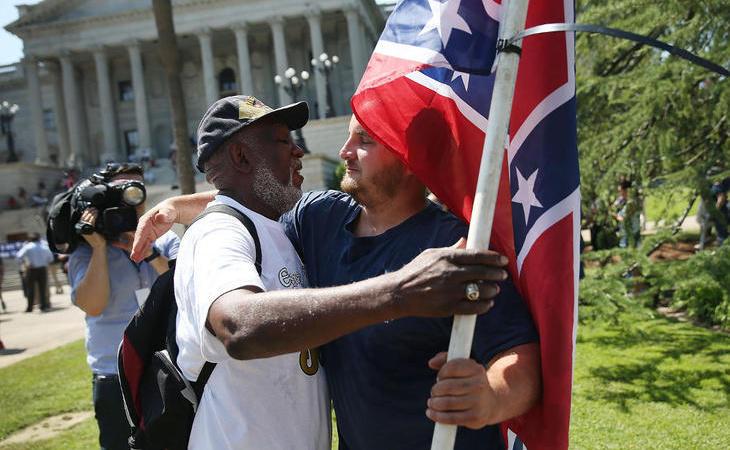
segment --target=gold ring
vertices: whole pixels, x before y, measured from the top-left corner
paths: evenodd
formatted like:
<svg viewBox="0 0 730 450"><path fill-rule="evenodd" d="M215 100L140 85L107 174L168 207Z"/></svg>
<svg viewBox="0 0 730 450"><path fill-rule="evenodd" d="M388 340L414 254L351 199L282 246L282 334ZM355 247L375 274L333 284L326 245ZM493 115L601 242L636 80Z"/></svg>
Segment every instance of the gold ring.
<svg viewBox="0 0 730 450"><path fill-rule="evenodd" d="M471 301L475 301L479 300L480 296L479 286L475 282L471 282L466 285L465 290L465 294L467 299Z"/></svg>

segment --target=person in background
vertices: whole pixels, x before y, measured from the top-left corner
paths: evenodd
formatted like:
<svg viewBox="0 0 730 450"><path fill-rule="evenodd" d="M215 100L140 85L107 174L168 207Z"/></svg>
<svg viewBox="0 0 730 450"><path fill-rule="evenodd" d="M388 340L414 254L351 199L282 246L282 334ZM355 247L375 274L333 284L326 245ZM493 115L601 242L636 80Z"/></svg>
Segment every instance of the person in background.
<svg viewBox="0 0 730 450"><path fill-rule="evenodd" d="M641 225L641 213L640 204L635 194L631 192L632 182L627 180L622 180L618 186L618 196L613 205L614 209L614 218L618 222L619 240L619 247L626 248L630 246L634 248L638 246L640 241Z"/></svg>
<svg viewBox="0 0 730 450"><path fill-rule="evenodd" d="M7 307L5 302L2 296L2 286L4 279L4 265L3 260L4 259L0 258L0 301L2 308L3 312L6 313L7 311Z"/></svg>
<svg viewBox="0 0 730 450"><path fill-rule="evenodd" d="M117 350L125 328L138 309L138 296L146 298L146 292L160 274L168 270L168 261L176 256L179 243L177 236L171 232L161 236L143 256L144 260L137 264L129 259L133 233L128 232L108 239L98 232L82 235L84 241L69 256L68 274L71 287L71 301L85 313L87 361L92 371L92 393L95 415L99 430L99 442L102 449L128 449L129 425L126 418L119 384L117 364ZM140 165L111 163L99 174L111 187L133 181L143 182L143 171ZM95 208L91 207L83 211L80 221L94 227L99 213ZM144 212L144 202L136 207L138 216Z"/></svg>
<svg viewBox="0 0 730 450"><path fill-rule="evenodd" d="M24 208L28 206L28 201L29 201L28 197L27 192L21 185L18 189L17 197L18 199L18 204L20 208Z"/></svg>
<svg viewBox="0 0 730 450"><path fill-rule="evenodd" d="M46 245L41 241L39 233L31 233L29 242L24 245L17 253L16 257L21 266L26 278L27 299L28 303L26 312L32 312L35 299L39 299L41 312L47 312L50 308L50 303L48 295L48 275L47 268L49 264L53 262L53 255Z"/></svg>

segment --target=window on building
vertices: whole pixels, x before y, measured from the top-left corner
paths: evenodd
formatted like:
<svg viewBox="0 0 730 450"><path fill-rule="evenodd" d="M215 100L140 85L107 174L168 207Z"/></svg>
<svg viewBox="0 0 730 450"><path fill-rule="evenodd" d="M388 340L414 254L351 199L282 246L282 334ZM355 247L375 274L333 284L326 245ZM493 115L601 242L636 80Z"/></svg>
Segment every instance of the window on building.
<svg viewBox="0 0 730 450"><path fill-rule="evenodd" d="M128 130L124 132L125 144L126 149L127 153L127 156L135 155L139 146L139 139L138 132L135 128L135 130Z"/></svg>
<svg viewBox="0 0 730 450"><path fill-rule="evenodd" d="M43 112L43 119L44 129L49 130L55 130L56 128L55 121L55 117L54 113L52 109L44 109Z"/></svg>
<svg viewBox="0 0 730 450"><path fill-rule="evenodd" d="M119 100L124 102L127 101L134 101L134 92L133 87L131 81L121 81L118 83L119 91Z"/></svg>
<svg viewBox="0 0 730 450"><path fill-rule="evenodd" d="M219 91L222 95L225 94L235 93L237 90L237 86L235 73L233 69L229 68L225 68L220 72L218 76L219 86Z"/></svg>

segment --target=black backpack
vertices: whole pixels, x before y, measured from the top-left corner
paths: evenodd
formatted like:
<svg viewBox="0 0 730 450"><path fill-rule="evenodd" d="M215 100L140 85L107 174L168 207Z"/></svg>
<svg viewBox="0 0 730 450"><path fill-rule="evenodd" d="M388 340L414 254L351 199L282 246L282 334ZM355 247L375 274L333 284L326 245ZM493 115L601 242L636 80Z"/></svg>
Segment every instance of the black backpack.
<svg viewBox="0 0 730 450"><path fill-rule="evenodd" d="M133 449L156 450L183 450L187 448L194 417L206 383L216 364L206 361L196 381L192 382L186 379L177 365L178 348L175 340L177 308L174 291L174 261L170 261L170 270L159 276L151 288L145 304L135 315L125 330L118 352L118 364L119 378L126 415L132 430L128 445ZM229 205L215 205L206 209L193 223L208 214L215 212L223 213L236 217L247 229L254 240L256 251L255 267L261 275L261 247L255 226L247 216Z"/></svg>

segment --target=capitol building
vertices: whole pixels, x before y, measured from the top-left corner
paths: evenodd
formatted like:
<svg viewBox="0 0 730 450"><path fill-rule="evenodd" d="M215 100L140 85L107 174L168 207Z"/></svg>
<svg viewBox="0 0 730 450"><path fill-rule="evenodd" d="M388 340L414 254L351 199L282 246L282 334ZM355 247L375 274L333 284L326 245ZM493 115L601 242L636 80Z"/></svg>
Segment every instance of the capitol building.
<svg viewBox="0 0 730 450"><path fill-rule="evenodd" d="M144 156L164 164L174 149L172 121L165 74L158 55L157 36L151 0L46 0L34 5L18 6L19 18L4 27L23 41L24 57L19 63L0 67L0 100L20 106L12 120L13 146L19 162L7 163L9 151L6 136L0 136L0 175L58 172L67 167L91 168L110 160L127 160ZM273 107L292 102L291 94L274 81L292 67L302 83L301 71L311 73L297 97L309 101L311 118L303 133L309 152L304 161L305 189L324 188L331 179L337 162L337 153L345 137L350 110L349 102L385 23L388 7L374 0L173 0L174 23L182 64L181 74L185 97L189 136L194 139L198 121L209 105L221 97L239 93L252 94ZM320 69L324 60L333 67L327 74Z"/></svg>

